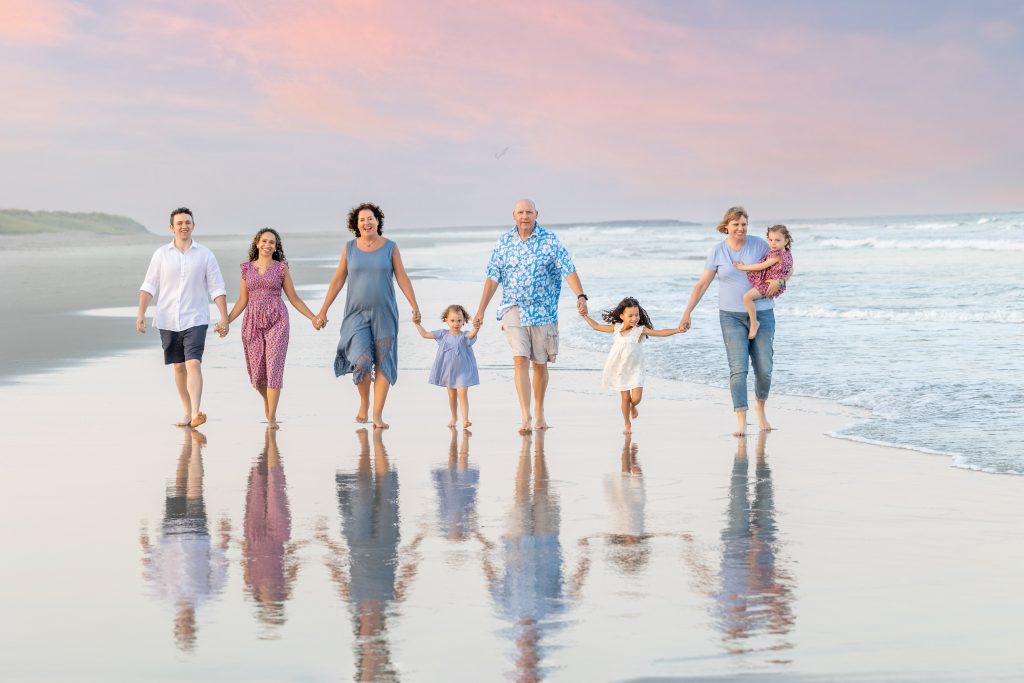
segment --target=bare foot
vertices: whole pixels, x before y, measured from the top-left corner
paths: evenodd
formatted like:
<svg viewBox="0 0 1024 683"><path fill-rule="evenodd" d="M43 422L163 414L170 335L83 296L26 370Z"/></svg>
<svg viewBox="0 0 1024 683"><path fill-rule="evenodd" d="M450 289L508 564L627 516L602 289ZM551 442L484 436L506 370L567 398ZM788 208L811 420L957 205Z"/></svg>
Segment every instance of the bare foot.
<svg viewBox="0 0 1024 683"><path fill-rule="evenodd" d="M269 419L267 424L269 429L275 430L279 429L279 425L276 420L270 420Z"/></svg>
<svg viewBox="0 0 1024 683"><path fill-rule="evenodd" d="M530 423L532 418L528 415L524 417L520 427L518 431L519 434L526 434L532 431Z"/></svg>
<svg viewBox="0 0 1024 683"><path fill-rule="evenodd" d="M364 424L368 422L368 418L366 413L357 414L355 417L355 422Z"/></svg>
<svg viewBox="0 0 1024 683"><path fill-rule="evenodd" d="M390 425L386 423L382 422L378 422L376 421L373 423L374 429L380 429L382 430L389 429Z"/></svg>
<svg viewBox="0 0 1024 683"><path fill-rule="evenodd" d="M631 405L631 417L635 419L639 416L638 410L635 405Z"/></svg>
<svg viewBox="0 0 1024 683"><path fill-rule="evenodd" d="M197 414L189 423L189 427L195 428L203 424L208 420L206 414L200 411Z"/></svg>
<svg viewBox="0 0 1024 683"><path fill-rule="evenodd" d="M472 426L473 423L469 420L467 419L463 421L463 429L467 429Z"/></svg>
<svg viewBox="0 0 1024 683"><path fill-rule="evenodd" d="M535 421L534 429L538 431L542 431L548 429L549 425L544 418L540 417Z"/></svg>
<svg viewBox="0 0 1024 683"><path fill-rule="evenodd" d="M770 424L766 421L759 421L759 431L764 432L768 432L773 430Z"/></svg>
<svg viewBox="0 0 1024 683"><path fill-rule="evenodd" d="M748 336L748 340L752 340L756 337L760 324L755 318L750 324Z"/></svg>
<svg viewBox="0 0 1024 683"><path fill-rule="evenodd" d="M627 435L631 435L631 424L627 423L623 431L623 434Z"/></svg>
<svg viewBox="0 0 1024 683"><path fill-rule="evenodd" d="M453 417L450 421L447 426L450 428L455 428L456 426L456 418Z"/></svg>
<svg viewBox="0 0 1024 683"><path fill-rule="evenodd" d="M191 417L190 415L186 415L179 421L175 423L175 426L180 427L186 427L190 426Z"/></svg>

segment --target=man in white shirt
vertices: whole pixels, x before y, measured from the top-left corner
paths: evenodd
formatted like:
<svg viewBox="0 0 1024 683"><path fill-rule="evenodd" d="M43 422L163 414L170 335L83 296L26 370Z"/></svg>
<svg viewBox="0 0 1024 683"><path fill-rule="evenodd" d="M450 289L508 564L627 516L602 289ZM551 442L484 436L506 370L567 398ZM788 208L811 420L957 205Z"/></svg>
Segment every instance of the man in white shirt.
<svg viewBox="0 0 1024 683"><path fill-rule="evenodd" d="M174 366L175 383L184 409L184 417L177 426L199 427L208 418L200 409L203 384L201 365L210 318L209 298L213 299L220 313L219 333L223 338L229 330L225 285L217 261L210 250L193 241L191 236L195 226L192 213L188 208L182 207L171 212L169 230L175 238L171 243L156 250L152 258L140 291L136 328L141 334L146 332L145 312L154 297L158 298L154 323L160 332L165 364Z"/></svg>

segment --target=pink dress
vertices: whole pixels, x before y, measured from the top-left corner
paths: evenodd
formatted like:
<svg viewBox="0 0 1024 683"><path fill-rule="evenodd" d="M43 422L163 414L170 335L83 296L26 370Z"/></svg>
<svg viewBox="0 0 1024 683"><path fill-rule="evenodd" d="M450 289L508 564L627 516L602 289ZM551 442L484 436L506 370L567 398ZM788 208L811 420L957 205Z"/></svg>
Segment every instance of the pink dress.
<svg viewBox="0 0 1024 683"><path fill-rule="evenodd" d="M769 251L762 262L775 258L780 258L779 262L769 268L758 271L748 271L747 276L750 283L764 298L769 285L768 281L781 278L786 280L791 275L793 268L793 260L792 253L788 250L773 250ZM767 298L775 299L783 293L784 288Z"/></svg>
<svg viewBox="0 0 1024 683"><path fill-rule="evenodd" d="M247 287L249 299L245 312L242 328L242 338L248 371L253 386L280 389L283 383L283 374L289 339L289 318L287 309L282 297L282 290L287 263L283 261L273 261L262 276L254 262L241 263L240 268Z"/></svg>

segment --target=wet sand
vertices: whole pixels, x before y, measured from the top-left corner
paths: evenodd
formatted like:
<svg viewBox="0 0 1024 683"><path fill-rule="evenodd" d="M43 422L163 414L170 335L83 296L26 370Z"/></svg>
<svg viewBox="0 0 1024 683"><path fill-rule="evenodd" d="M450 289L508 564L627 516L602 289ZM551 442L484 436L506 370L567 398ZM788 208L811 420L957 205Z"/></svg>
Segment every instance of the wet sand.
<svg viewBox="0 0 1024 683"><path fill-rule="evenodd" d="M1024 668L1015 628L1024 604L1020 501L1024 498L1024 479L954 469L945 458L831 439L824 434L857 416L829 402L781 397L772 401L773 434L735 439L726 391L674 382L651 381L630 443L622 435L617 399L600 391L600 355L566 352L552 372L546 435L521 437L505 344L491 320L477 345L483 383L471 391L473 436L448 431L445 392L425 384L433 348L416 337L403 303L399 379L388 402L389 431L375 434L356 429L356 391L329 371L340 317L339 301L329 330L316 335L296 316L277 436L268 439L256 394L247 384L238 334L208 342L202 436L171 426L180 409L155 341L146 348L26 377L0 389L8 429L8 468L0 500L6 561L0 567L4 614L0 666L8 680L192 680L623 681L627 680L968 681L1014 680ZM474 301L478 288L419 280L416 289L424 310L450 300Z"/></svg>

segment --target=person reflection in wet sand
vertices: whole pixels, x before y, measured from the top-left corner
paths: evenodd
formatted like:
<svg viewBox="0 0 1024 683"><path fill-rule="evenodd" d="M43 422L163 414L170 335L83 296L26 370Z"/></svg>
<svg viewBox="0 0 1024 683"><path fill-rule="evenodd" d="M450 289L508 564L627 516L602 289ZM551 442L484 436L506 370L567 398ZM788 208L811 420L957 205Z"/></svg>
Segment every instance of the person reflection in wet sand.
<svg viewBox="0 0 1024 683"><path fill-rule="evenodd" d="M650 553L647 540L653 536L644 532L644 525L646 497L642 473L638 459L638 445L632 442L628 433L625 437L621 457L621 471L605 476L605 493L612 513L613 529L606 537L609 547L611 561L623 574L638 574L646 566Z"/></svg>
<svg viewBox="0 0 1024 683"><path fill-rule="evenodd" d="M297 544L289 543L291 519L284 472L277 444L277 432L269 427L265 434L265 448L249 472L244 519L244 542L242 550L245 584L257 607L257 619L270 628L285 624L284 602L289 599L298 570L298 562L296 556Z"/></svg>
<svg viewBox="0 0 1024 683"><path fill-rule="evenodd" d="M563 560L560 542L560 505L557 495L551 490L544 451L544 431L524 432L516 476L514 504L508 518L506 533L502 539L504 554L504 573L500 575L486 551L483 555L484 572L488 580L490 593L502 616L512 624L510 635L516 646L516 682L542 681L546 672L542 666L545 650L541 640L561 624L556 619L566 610L566 603L578 597L585 572L582 567L575 572L563 594ZM478 538L489 552L495 545L478 533ZM534 438L536 442L531 459L531 442Z"/></svg>
<svg viewBox="0 0 1024 683"><path fill-rule="evenodd" d="M184 427L184 440L173 480L167 487L164 516L159 536L155 543L151 542L147 524L143 523L140 533L144 579L151 583L161 597L174 605L174 639L179 648L185 651L193 651L197 637L196 610L201 604L210 600L222 592L226 583L228 564L225 552L230 541L230 525L225 517L220 524L220 543L213 546L207 527L207 518L203 496L203 471L202 450L207 440L200 432Z"/></svg>
<svg viewBox="0 0 1024 683"><path fill-rule="evenodd" d="M753 504L749 500L748 477L749 465L745 437L737 437L737 449L731 474L727 523L722 532L722 551L719 578L720 587L714 596L717 601L717 622L729 652L739 654L755 651L778 651L793 647L784 637L792 630L794 619L792 605L792 577L783 569L778 567L778 545L773 485L769 466L764 454L768 432L761 432L757 439ZM762 636L772 638L763 647L751 640ZM775 664L786 660L773 660Z"/></svg>
<svg viewBox="0 0 1024 683"><path fill-rule="evenodd" d="M400 550L398 473L390 465L383 441L383 430L374 430L372 455L368 431L364 428L356 431L360 445L359 461L356 472L337 472L336 481L344 544L330 539L325 525L318 530L317 538L327 546L331 554L327 564L342 597L352 608L355 643L355 681L398 681L398 674L391 657L387 619L393 605L403 601L410 583L415 578L419 559L417 549L424 536L421 531L408 547Z"/></svg>
<svg viewBox="0 0 1024 683"><path fill-rule="evenodd" d="M471 432L464 430L460 448L458 440L458 430L452 427L447 467L434 469L432 475L438 498L438 529L440 534L449 540L462 541L476 530L476 500L480 476L479 469L469 465L469 445Z"/></svg>

